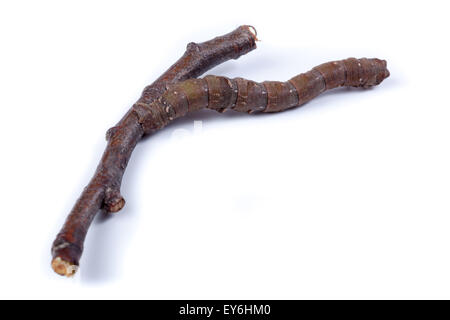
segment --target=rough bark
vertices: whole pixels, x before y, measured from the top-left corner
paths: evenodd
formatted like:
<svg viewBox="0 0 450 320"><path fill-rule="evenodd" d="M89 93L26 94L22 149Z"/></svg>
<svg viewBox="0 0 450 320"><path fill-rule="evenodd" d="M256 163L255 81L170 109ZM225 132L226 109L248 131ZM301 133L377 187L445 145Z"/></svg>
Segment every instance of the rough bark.
<svg viewBox="0 0 450 320"><path fill-rule="evenodd" d="M203 43L189 43L183 56L151 85L145 88L140 99L136 103L114 127L108 130L106 137L108 141L105 151L93 177L80 196L66 220L64 226L57 236L52 247L52 266L55 272L62 275L71 276L76 272L83 249L83 244L89 227L93 219L101 208L108 212L117 212L124 206L125 201L120 192L121 181L129 159L134 148L144 134L144 130L139 120L136 105L150 105L165 92L168 85L196 77L213 67L230 59L236 59L256 48L256 30L249 26L241 26L232 32Z"/></svg>

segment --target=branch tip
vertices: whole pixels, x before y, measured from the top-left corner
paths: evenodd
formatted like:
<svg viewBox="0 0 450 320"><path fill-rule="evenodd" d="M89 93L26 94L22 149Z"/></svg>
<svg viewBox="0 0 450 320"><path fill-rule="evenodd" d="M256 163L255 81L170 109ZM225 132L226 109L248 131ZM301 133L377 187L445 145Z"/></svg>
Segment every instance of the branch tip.
<svg viewBox="0 0 450 320"><path fill-rule="evenodd" d="M74 276L77 271L79 267L64 260L59 257L56 257L56 258L52 260L52 267L55 272L60 275L70 277Z"/></svg>
<svg viewBox="0 0 450 320"><path fill-rule="evenodd" d="M252 35L255 41L259 41L257 37L257 32L256 28L250 25L246 25L246 27L247 27L249 31Z"/></svg>

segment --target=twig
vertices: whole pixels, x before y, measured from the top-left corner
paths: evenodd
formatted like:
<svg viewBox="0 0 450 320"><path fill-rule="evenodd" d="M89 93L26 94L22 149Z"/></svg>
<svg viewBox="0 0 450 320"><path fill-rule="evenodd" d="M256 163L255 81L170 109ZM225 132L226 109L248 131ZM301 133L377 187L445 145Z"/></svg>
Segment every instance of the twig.
<svg viewBox="0 0 450 320"><path fill-rule="evenodd" d="M141 97L136 103L114 127L108 130L106 136L108 143L105 151L93 177L80 196L66 220L65 224L53 243L52 250L52 267L59 275L72 276L76 272L83 249L83 244L89 227L94 217L102 208L107 212L116 212L123 208L125 201L120 192L121 181L129 159L134 148L144 134L135 106L150 104L160 97L170 84L196 77L213 67L230 59L236 59L256 48L256 30L249 26L241 26L232 32L203 43L189 43L185 54L160 77L151 85L145 88Z"/></svg>

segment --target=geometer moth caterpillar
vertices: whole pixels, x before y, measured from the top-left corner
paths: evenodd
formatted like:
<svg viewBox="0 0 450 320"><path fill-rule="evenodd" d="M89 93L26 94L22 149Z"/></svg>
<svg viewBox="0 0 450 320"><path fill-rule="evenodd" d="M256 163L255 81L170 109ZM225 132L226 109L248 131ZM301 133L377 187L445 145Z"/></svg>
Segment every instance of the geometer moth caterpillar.
<svg viewBox="0 0 450 320"><path fill-rule="evenodd" d="M367 87L379 84L389 75L385 61L374 59L350 59L323 64L286 82L276 82L270 81L259 83L239 78L229 79L224 77L208 76L202 79L194 79L203 73L217 65L231 59L236 59L256 48L256 30L252 27L244 25L229 33L201 43L190 43L180 59L144 90L141 97L116 125L107 132L107 145L100 162L91 180L79 197L52 245L52 267L57 274L68 276L73 276L78 268L84 245L84 241L90 225L97 213L101 210L107 213L117 212L123 208L125 201L120 191L122 178L133 150L144 134L149 133L162 128L171 121L182 116L191 111L208 108L222 112L229 109L241 112L279 112L305 103L326 90L342 86Z"/></svg>
<svg viewBox="0 0 450 320"><path fill-rule="evenodd" d="M162 128L171 121L187 114L188 112L207 108L222 112L229 109L234 111L251 113L258 112L279 112L305 103L327 90L343 86L367 88L381 83L389 74L386 61L377 59L360 59L351 58L343 60L325 63L314 68L308 72L296 76L286 82L268 81L260 83L240 78L231 79L219 76L207 76L201 79L191 79L168 86L164 94L158 99L150 103L140 100L133 107L146 134Z"/></svg>

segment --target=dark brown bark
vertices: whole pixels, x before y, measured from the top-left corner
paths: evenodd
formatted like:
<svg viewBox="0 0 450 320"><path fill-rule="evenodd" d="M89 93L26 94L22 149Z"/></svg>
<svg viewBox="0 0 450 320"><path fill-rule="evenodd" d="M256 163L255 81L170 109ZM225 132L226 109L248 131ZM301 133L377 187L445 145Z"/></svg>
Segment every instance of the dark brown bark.
<svg viewBox="0 0 450 320"><path fill-rule="evenodd" d="M80 196L66 220L65 224L57 236L52 247L52 267L58 274L70 276L76 272L83 249L83 244L89 227L94 217L102 208L108 212L118 212L126 203L120 193L121 181L129 159L134 148L144 134L135 105L148 105L160 97L166 90L168 85L196 77L213 67L230 59L236 59L256 48L256 31L250 26L241 26L232 32L203 43L189 43L185 54L160 77L151 85L145 88L141 97L119 122L116 126L107 131L106 137L109 142L93 177Z"/></svg>
<svg viewBox="0 0 450 320"><path fill-rule="evenodd" d="M327 90L343 86L367 88L381 83L389 74L386 61L377 59L361 59L349 58L349 59L325 63L314 68L310 71L296 76L286 82L268 81L260 83L240 78L232 79L216 76L208 76L202 79L191 79L174 84L156 100L151 103L138 102L134 107L145 132L149 133L162 128L174 119L184 116L189 112L205 108L209 108L221 112L229 109L237 111L250 113L259 112L279 112L305 103Z"/></svg>

